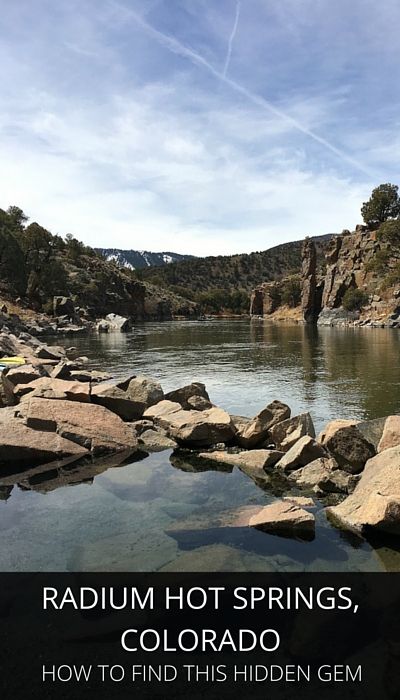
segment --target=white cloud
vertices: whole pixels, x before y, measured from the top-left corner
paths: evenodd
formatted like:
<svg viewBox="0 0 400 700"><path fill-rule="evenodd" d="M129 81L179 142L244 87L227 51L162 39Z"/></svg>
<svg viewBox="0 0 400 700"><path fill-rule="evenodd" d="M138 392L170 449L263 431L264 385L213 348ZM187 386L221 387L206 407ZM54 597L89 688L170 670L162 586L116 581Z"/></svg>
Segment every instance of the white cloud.
<svg viewBox="0 0 400 700"><path fill-rule="evenodd" d="M254 90L260 74L249 71L246 84L227 78L208 61L221 67L226 52L226 37L232 29L232 12L214 22L210 32L215 42L226 29L218 57L213 44L208 46L207 60L175 39L148 27L165 4L157 0L147 5L148 19L138 23L114 4L99 3L99 15L84 14L77 2L64 26L57 25L57 41L49 47L58 58L55 67L43 61L46 32L36 42L28 43L26 55L10 50L1 86L8 97L0 105L0 207L18 203L29 215L57 233L71 232L92 245L169 250L205 255L265 249L280 242L351 227L359 221L359 207L377 181L368 175L371 163L378 171L388 164L394 169L399 147L392 130L377 125L374 134L346 116L352 81L301 91L283 88L275 109ZM229 76L234 74L236 52L243 52L250 21L247 3L243 3ZM216 5L202 1L190 7L202 12L202 29L217 17ZM305 15L293 15L291 33L301 41L306 24ZM338 148L317 135L325 133L345 146ZM290 1L285 0L280 11L290 12ZM262 32L254 34L257 47L263 39ZM271 66L266 66L265 75L270 77ZM132 5L140 9L144 4L137 2Z"/></svg>

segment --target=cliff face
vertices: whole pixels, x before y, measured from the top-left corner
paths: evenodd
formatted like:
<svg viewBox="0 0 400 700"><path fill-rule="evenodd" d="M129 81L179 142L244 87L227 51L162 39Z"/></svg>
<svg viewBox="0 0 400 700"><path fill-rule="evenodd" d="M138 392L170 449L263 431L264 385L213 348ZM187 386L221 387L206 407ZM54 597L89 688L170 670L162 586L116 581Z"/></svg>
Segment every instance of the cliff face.
<svg viewBox="0 0 400 700"><path fill-rule="evenodd" d="M130 318L135 321L150 320L168 320L176 316L195 317L198 313L198 308L196 304L168 291L134 279L130 274L100 258L90 258L87 266L81 264L79 268L70 264L66 265L68 276L68 291L73 297L76 305L87 310L88 316L92 318L98 318L113 313Z"/></svg>
<svg viewBox="0 0 400 700"><path fill-rule="evenodd" d="M340 307L345 293L349 288L363 288L368 286L368 278L367 265L374 257L380 246L376 239L376 231L370 232L364 227L359 227L354 233L345 233L334 238L328 248L326 255L327 266L323 289L322 304L322 309L331 309Z"/></svg>
<svg viewBox="0 0 400 700"><path fill-rule="evenodd" d="M381 242L376 231L371 231L365 226L359 224L354 232L346 230L340 235L333 237L328 243L325 253L325 270L319 269L316 246L312 239L305 239L302 250L301 309L303 318L306 323L317 323L321 325L344 325L350 323L361 325L388 325L392 327L400 327L400 285L390 277L390 272L399 266L399 253ZM274 289L271 284L262 284L253 291L251 313L266 316L273 314L277 308L270 296L275 298ZM364 298L360 308L346 309L342 307L347 290L359 290ZM384 266L375 263L384 255L385 262Z"/></svg>

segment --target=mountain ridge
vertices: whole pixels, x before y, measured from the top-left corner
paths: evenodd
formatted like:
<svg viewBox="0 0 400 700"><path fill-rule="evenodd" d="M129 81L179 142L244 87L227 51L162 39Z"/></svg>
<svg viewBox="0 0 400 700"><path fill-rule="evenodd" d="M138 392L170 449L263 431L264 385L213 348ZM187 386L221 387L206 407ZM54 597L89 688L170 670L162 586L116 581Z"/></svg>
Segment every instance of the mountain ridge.
<svg viewBox="0 0 400 700"><path fill-rule="evenodd" d="M100 253L109 262L113 262L121 267L125 267L131 270L136 270L145 269L149 267L159 267L173 263L195 258L195 256L176 253L168 251L155 252L144 250L113 248L95 248L96 252Z"/></svg>

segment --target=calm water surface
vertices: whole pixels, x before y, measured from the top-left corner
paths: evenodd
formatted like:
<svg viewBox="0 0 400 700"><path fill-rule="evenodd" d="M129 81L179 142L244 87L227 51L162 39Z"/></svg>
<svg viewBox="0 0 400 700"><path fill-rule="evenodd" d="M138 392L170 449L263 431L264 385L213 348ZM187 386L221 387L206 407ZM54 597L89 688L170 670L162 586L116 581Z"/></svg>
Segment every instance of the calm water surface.
<svg viewBox="0 0 400 700"><path fill-rule="evenodd" d="M276 492L261 490L239 470L195 472L190 465L171 459L171 451L164 451L127 465L78 473L71 467L56 468L28 480L0 481L0 526L3 533L0 545L0 570L257 570L400 570L399 545L389 540L366 542L332 528L326 520L322 504L317 501L317 532L313 542L303 542L240 528L218 528L213 524L221 511L253 504L265 504L274 500ZM139 325L128 335L114 334L94 336L73 341L88 358L90 367L106 370L119 377L131 374L149 374L159 379L166 391L194 380L204 381L213 401L234 413L251 416L275 398L291 404L293 414L310 410L318 431L328 420L338 417L372 418L400 412L400 333L394 330L372 329L320 329L241 320L229 321L156 323Z"/></svg>

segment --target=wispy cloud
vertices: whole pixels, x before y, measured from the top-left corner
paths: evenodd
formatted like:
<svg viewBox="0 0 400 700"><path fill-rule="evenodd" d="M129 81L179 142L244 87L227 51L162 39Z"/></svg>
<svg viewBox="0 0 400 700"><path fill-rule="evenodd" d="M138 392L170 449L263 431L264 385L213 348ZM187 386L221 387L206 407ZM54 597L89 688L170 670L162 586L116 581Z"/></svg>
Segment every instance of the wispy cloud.
<svg viewBox="0 0 400 700"><path fill-rule="evenodd" d="M0 207L17 204L48 228L63 234L70 232L90 244L214 254L265 249L280 242L350 227L359 222L360 205L379 182L397 181L399 152L398 119L400 101L389 77L400 60L400 46L395 40L400 17L398 0L387 0L379 7L371 0L340 0L336 3L291 0L242 2L236 24L235 0L196 0L124 0L84 0L71 0L67 3L6 3L0 28L0 78L3 98L0 105Z"/></svg>
<svg viewBox="0 0 400 700"><path fill-rule="evenodd" d="M114 1L114 6L124 13L126 18L130 17L138 25L151 37L169 51L188 59L194 64L205 69L219 80L260 108L275 115L289 124L295 129L307 136L342 160L369 177L373 177L374 173L370 169L323 137L306 127L300 122L279 108L263 97L253 92L241 84L230 78L213 66L201 55L172 36L159 31L145 20L136 12Z"/></svg>
<svg viewBox="0 0 400 700"><path fill-rule="evenodd" d="M235 15L233 27L229 38L227 52L223 70L223 76L226 77L227 75L232 55L233 43L235 39L238 27L239 20L240 14L241 4L240 0L237 0L236 3Z"/></svg>

